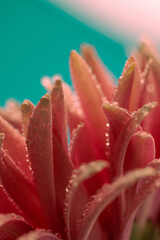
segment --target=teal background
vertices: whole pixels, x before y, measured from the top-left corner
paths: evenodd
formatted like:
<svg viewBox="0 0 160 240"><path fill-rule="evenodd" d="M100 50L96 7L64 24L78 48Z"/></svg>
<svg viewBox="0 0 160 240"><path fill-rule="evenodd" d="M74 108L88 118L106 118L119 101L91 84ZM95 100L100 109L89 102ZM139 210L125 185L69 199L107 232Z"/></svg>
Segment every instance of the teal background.
<svg viewBox="0 0 160 240"><path fill-rule="evenodd" d="M50 3L44 0L0 0L0 91L0 105L3 105L6 100L11 97L16 99L22 102L26 98L36 103L45 92L43 88L40 84L40 80L42 76L47 75L51 76L58 73L62 75L64 80L71 84L68 61L70 52L73 49L79 50L80 44L85 42L95 45L100 55L104 62L117 78L120 76L123 67L126 59L125 52L122 46L118 42L104 36L74 19Z"/></svg>

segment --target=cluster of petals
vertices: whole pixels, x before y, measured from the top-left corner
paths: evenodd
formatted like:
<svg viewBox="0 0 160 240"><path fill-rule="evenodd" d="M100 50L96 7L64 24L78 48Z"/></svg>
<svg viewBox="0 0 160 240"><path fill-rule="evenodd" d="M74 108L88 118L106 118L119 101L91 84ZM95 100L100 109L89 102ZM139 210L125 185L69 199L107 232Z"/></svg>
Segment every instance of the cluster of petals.
<svg viewBox="0 0 160 240"><path fill-rule="evenodd" d="M144 229L148 220L156 224L160 216L160 175L159 171L160 163L160 124L159 120L160 112L160 60L153 45L143 42L140 47L127 61L117 87L115 85L109 72L104 66L93 47L86 45L82 46L80 56L76 51L72 51L70 57L70 71L75 91L74 93L68 85L57 76L50 78L45 76L42 80L43 86L47 89L47 93L42 97L36 106L26 99L21 106L12 101L8 101L6 107L0 109L0 235L1 240L119 240L129 240L134 223L138 224L139 231Z"/></svg>

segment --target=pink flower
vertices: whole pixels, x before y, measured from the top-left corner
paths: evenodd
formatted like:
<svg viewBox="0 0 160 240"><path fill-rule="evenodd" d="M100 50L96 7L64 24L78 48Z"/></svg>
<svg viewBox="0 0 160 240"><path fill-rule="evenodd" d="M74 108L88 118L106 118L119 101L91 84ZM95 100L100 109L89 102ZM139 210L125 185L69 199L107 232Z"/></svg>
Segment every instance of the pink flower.
<svg viewBox="0 0 160 240"><path fill-rule="evenodd" d="M75 51L71 51L70 62L70 71L77 95L71 91L69 87L56 76L52 79L45 77L41 82L50 91L40 99L36 107L30 101L25 100L20 109L15 103L9 102L7 109L0 109L0 132L1 146L0 169L1 182L0 195L0 239L5 240L15 239L22 240L66 239L73 240L108 240L112 239L119 240L129 240L134 221L138 222L138 231L142 232L149 220L158 221L160 205L156 200L160 198L159 190L160 176L158 169L160 165L159 130L158 123L160 96L159 92L160 70L160 63L158 57L148 45L143 44L140 49L135 53L136 57L130 57L125 66L116 91L111 77L91 47L86 45L82 47L82 57ZM69 125L70 137L66 134ZM71 141L68 147L68 137Z"/></svg>

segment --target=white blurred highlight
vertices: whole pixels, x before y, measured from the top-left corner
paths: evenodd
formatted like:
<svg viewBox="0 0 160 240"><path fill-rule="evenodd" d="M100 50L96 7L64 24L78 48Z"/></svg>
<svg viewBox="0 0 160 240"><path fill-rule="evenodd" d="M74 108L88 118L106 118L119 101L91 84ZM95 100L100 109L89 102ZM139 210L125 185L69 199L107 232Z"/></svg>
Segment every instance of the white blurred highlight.
<svg viewBox="0 0 160 240"><path fill-rule="evenodd" d="M69 13L74 17L80 20L103 34L116 38L118 37L123 44L127 36L128 41L134 41L138 38L142 36L147 36L157 42L160 40L160 33L159 29L160 23L160 0L129 0L93 0L48 0L62 9Z"/></svg>

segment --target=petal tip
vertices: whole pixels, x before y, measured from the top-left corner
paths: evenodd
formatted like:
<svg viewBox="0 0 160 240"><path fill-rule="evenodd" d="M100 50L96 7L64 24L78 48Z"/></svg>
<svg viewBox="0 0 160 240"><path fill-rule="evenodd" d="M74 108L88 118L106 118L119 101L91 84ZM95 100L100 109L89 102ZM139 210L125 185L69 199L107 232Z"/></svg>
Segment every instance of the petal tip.
<svg viewBox="0 0 160 240"><path fill-rule="evenodd" d="M70 57L71 61L74 61L78 59L79 55L76 50L72 50L70 54Z"/></svg>
<svg viewBox="0 0 160 240"><path fill-rule="evenodd" d="M45 107L46 105L47 107L50 102L50 96L47 92L40 100L41 106Z"/></svg>
<svg viewBox="0 0 160 240"><path fill-rule="evenodd" d="M83 43L85 44L82 44L80 48L83 55L84 54L93 53L94 50L95 52L95 50L94 46L93 46L89 44Z"/></svg>
<svg viewBox="0 0 160 240"><path fill-rule="evenodd" d="M59 87L60 85L61 87L61 79L59 78L58 77L55 81L55 86Z"/></svg>
<svg viewBox="0 0 160 240"><path fill-rule="evenodd" d="M23 113L27 113L31 111L30 110L31 108L28 100L24 100L24 101L21 106L21 110Z"/></svg>

